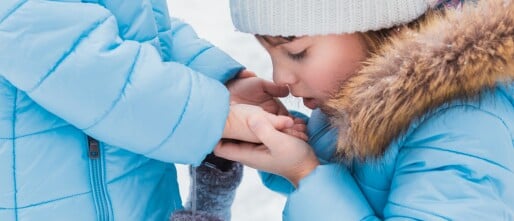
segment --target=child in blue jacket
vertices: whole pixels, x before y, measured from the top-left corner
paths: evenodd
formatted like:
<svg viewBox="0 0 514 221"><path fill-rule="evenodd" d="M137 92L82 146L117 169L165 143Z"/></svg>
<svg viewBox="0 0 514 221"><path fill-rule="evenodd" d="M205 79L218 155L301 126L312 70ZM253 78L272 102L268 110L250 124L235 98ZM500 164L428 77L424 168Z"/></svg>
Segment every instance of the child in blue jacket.
<svg viewBox="0 0 514 221"><path fill-rule="evenodd" d="M191 27L174 18L169 17L165 0L132 0L128 1L108 0L1 0L0 5L0 175L0 221L17 220L126 220L167 220L175 210L182 208L174 163L198 164L210 153L221 138L228 138L258 141L245 124L249 115L262 115L274 121L277 128L284 128L293 123L290 119L269 114L258 107L239 104L231 105L229 92L224 84L242 71L243 67L211 44L198 38ZM276 95L288 92L272 84L273 91L262 88L252 95L259 97L254 104L268 106ZM232 97L246 96L245 90L234 90Z"/></svg>
<svg viewBox="0 0 514 221"><path fill-rule="evenodd" d="M263 181L272 189L285 194L288 198L283 214L283 220L301 221L324 220L514 220L514 1L448 1L414 0L379 1L366 0L352 1L309 1L305 0L275 1L231 0L232 18L237 30L254 34L271 56L274 70L274 82L288 86L292 94L303 98L305 106L315 109L308 123L309 143L275 130L267 121L257 116L249 119L249 124L263 145L225 142L215 150L216 154L270 173L263 173Z"/></svg>

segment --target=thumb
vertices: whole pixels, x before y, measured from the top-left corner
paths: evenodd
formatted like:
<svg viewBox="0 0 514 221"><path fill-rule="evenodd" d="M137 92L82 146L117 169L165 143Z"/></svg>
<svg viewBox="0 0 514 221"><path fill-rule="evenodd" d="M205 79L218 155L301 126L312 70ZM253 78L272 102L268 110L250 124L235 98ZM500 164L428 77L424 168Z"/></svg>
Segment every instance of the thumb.
<svg viewBox="0 0 514 221"><path fill-rule="evenodd" d="M250 123L250 120L252 120L252 118L257 122L262 121L267 121L270 125L272 127L277 130L282 130L286 129L291 128L294 126L294 121L291 117L282 115L276 115L268 113L267 112L265 118L254 117L250 118L248 123Z"/></svg>
<svg viewBox="0 0 514 221"><path fill-rule="evenodd" d="M264 91L273 97L286 97L288 94L289 96L289 88L286 86L281 86L269 81L263 80L262 84L263 86Z"/></svg>

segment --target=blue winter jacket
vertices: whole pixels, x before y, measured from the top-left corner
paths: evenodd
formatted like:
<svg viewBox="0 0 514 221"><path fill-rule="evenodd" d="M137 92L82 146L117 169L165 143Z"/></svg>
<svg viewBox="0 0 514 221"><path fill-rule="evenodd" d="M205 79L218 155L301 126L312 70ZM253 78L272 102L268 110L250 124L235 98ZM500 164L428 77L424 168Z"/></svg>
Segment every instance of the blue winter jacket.
<svg viewBox="0 0 514 221"><path fill-rule="evenodd" d="M387 52L372 59L369 65L349 80L354 85L343 85L341 91L327 105L324 110L331 119L318 110L314 111L308 123L309 142L320 159L321 165L301 181L297 190L285 178L261 172L264 183L271 189L284 194L288 197L283 213L283 220L291 221L392 220L514 220L514 82L514 28L510 24L514 24L514 3L510 1L482 1L475 7L465 7L463 11L450 11L443 17L429 17L429 22L416 31L404 29L411 32L412 39L394 39ZM477 16L488 18L477 20Z"/></svg>
<svg viewBox="0 0 514 221"><path fill-rule="evenodd" d="M0 5L0 175L0 220L88 220L167 220L171 213L182 206L173 163L199 164L206 154L210 153L221 136L228 111L229 94L223 83L234 76L242 67L215 47L197 37L189 25L169 17L165 0L1 0Z"/></svg>

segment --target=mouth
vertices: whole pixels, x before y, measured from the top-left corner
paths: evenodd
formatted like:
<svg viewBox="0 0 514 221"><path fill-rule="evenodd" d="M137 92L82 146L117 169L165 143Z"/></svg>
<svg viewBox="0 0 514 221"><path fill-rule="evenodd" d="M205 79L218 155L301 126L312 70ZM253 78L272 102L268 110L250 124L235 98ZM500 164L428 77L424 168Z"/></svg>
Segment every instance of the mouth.
<svg viewBox="0 0 514 221"><path fill-rule="evenodd" d="M313 110L314 109L318 108L319 107L319 103L318 100L317 100L313 98L303 98L303 102L306 107Z"/></svg>

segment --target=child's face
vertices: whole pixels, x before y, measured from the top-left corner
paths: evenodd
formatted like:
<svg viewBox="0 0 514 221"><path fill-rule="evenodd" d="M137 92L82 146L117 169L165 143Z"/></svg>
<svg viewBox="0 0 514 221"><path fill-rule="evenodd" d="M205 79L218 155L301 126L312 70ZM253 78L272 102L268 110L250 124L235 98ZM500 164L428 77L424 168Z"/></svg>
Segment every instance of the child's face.
<svg viewBox="0 0 514 221"><path fill-rule="evenodd" d="M278 84L288 86L292 95L298 97L302 97L305 106L312 109L316 108L330 97L333 93L337 92L339 85L350 76L357 71L360 66L362 61L366 58L366 47L361 35L355 34L348 34L346 35L309 36L294 38L290 38L259 36L257 38L271 56L273 67L273 80Z"/></svg>

